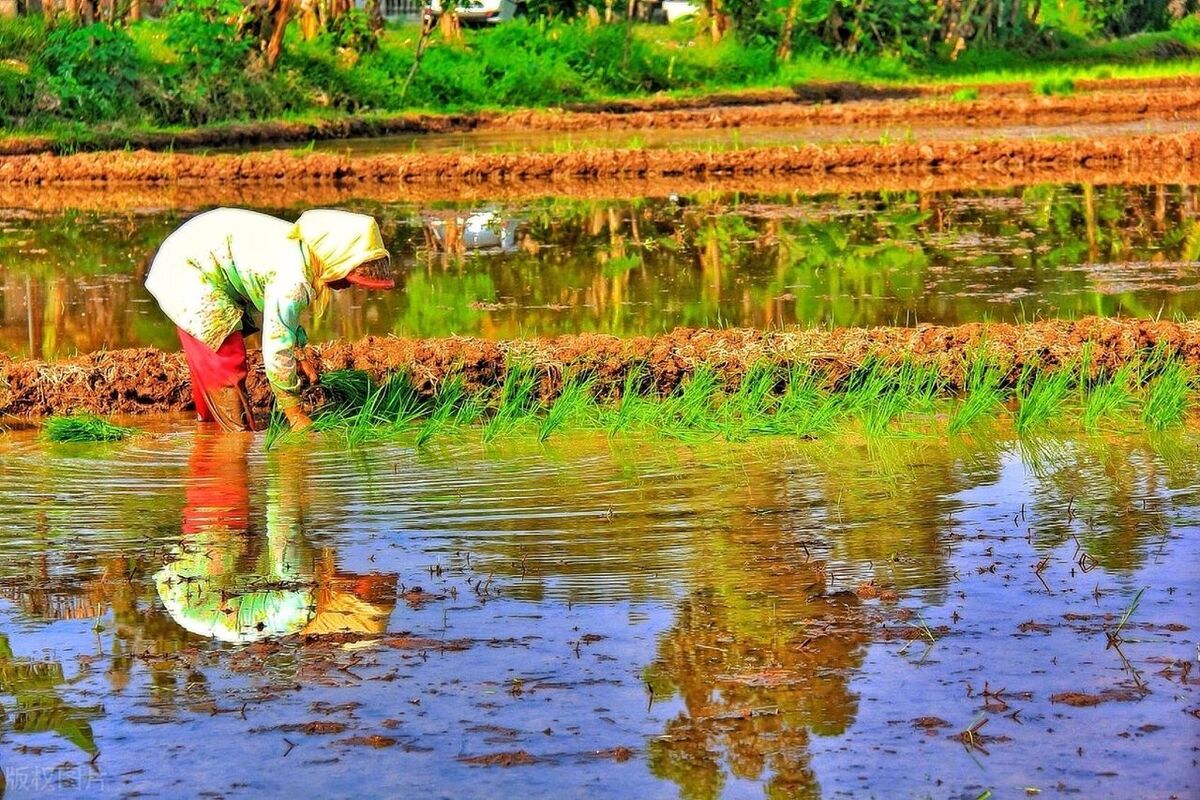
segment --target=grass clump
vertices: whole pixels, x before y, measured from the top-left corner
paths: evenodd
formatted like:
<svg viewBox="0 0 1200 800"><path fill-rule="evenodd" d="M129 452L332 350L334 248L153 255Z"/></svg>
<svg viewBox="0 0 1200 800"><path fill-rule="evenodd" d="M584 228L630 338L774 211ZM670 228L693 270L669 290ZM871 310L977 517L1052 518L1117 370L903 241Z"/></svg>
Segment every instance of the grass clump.
<svg viewBox="0 0 1200 800"><path fill-rule="evenodd" d="M1039 95L1048 96L1067 96L1075 93L1075 83L1073 79L1065 76L1050 76L1037 81L1034 86L1034 93Z"/></svg>
<svg viewBox="0 0 1200 800"><path fill-rule="evenodd" d="M971 102L979 99L979 89L972 87L968 87L957 90L953 93L951 98L953 102L960 103Z"/></svg>
<svg viewBox="0 0 1200 800"><path fill-rule="evenodd" d="M117 425L107 419L92 415L81 414L49 418L44 425L45 437L54 442L108 442L121 441L139 432L136 428Z"/></svg>

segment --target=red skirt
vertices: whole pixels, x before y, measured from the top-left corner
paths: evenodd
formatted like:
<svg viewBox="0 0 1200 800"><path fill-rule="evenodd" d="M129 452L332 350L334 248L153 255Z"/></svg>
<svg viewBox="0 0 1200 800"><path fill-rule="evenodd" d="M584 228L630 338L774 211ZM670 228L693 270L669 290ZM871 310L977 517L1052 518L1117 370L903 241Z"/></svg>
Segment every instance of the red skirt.
<svg viewBox="0 0 1200 800"><path fill-rule="evenodd" d="M207 422L218 422L227 430L255 430L255 425L245 385L248 372L247 354L243 335L240 331L230 334L218 349L214 350L179 327L178 332L191 375L193 401L199 420Z"/></svg>

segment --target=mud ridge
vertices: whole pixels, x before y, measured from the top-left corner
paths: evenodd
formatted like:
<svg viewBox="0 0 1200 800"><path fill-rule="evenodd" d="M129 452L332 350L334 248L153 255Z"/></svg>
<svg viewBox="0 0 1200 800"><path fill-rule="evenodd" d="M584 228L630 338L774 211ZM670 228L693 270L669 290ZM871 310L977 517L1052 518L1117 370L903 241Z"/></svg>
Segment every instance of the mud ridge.
<svg viewBox="0 0 1200 800"><path fill-rule="evenodd" d="M352 343L332 343L313 348L323 370L359 368L377 377L403 369L423 392L433 393L451 376L461 376L471 391L494 391L504 379L506 365L516 360L534 365L541 376L539 392L543 400L554 397L566 375L591 376L601 395L616 396L630 370L644 370L658 392L670 392L702 363L712 366L733 387L753 364L768 362L781 365L810 364L837 376L873 357L908 359L937 368L952 389L962 384L966 353L981 350L1009 368L1013 380L1023 368L1052 369L1075 362L1088 345L1092 368L1113 370L1160 347L1194 367L1200 367L1200 323L1086 318L1075 321L1053 320L1020 325L981 323L952 326L761 330L678 329L662 336L625 338L594 334L571 335L548 339L489 341L471 338L412 339L371 337ZM190 382L182 355L147 348L94 353L56 362L10 359L0 354L0 416L37 416L78 412L122 414L180 411L190 408ZM267 410L271 394L263 375L260 354L254 352L249 385L257 408ZM309 402L319 401L319 391L311 391Z"/></svg>
<svg viewBox="0 0 1200 800"><path fill-rule="evenodd" d="M164 183L138 184L46 184L31 190L29 186L0 184L0 208L53 214L68 210L120 213L155 212L164 209L190 211L225 205L280 209L291 207L335 206L358 200L396 203L524 201L569 193L576 199L613 200L720 192L768 195L808 194L854 194L887 191L938 192L972 190L997 190L1043 183L1105 185L1200 185L1200 160L1079 166L1029 165L1019 171L970 171L892 173L827 172L800 175L664 176L565 181L529 179L499 183L454 183L450 182L279 184L218 182L195 184Z"/></svg>
<svg viewBox="0 0 1200 800"><path fill-rule="evenodd" d="M784 178L832 174L881 176L901 174L926 175L953 172L978 175L1023 175L1083 168L1100 170L1137 164L1167 172L1181 164L1200 161L1200 131L1169 135L1122 136L1073 140L1043 139L976 142L945 142L752 148L723 152L599 149L562 153L483 154L417 153L355 158L336 154L271 151L241 155L194 155L174 153L114 152L65 156L17 156L0 159L0 185L32 187L102 185L106 187L166 184L192 185L219 182L242 185L332 184L367 189L389 184L456 184L499 185L530 182L563 187L596 181L672 179L709 180L755 177Z"/></svg>

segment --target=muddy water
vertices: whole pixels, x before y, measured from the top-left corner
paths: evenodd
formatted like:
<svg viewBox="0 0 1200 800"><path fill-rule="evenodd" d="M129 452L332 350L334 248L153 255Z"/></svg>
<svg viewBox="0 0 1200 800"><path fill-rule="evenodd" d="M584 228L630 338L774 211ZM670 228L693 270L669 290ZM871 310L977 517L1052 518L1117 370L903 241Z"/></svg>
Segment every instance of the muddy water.
<svg viewBox="0 0 1200 800"><path fill-rule="evenodd" d="M230 437L214 439L165 422L158 434L118 445L52 446L13 433L0 447L0 759L11 796L89 794L392 796L530 795L663 797L1024 796L1195 796L1200 712L1195 626L1200 608L1200 471L1195 430L1164 437L1010 441L1001 436L931 445L923 439L705 446L576 437L568 444L450 442L422 451L398 442L348 454L317 443L303 453Z"/></svg>
<svg viewBox="0 0 1200 800"><path fill-rule="evenodd" d="M313 333L315 339L391 333L409 336L472 335L495 338L593 331L630 335L690 326L859 325L1011 321L1090 314L1180 317L1200 312L1200 231L1194 186L1046 186L996 191L765 197L726 194L603 202L560 199L484 207L385 205L362 200L353 207L379 215L396 258L399 290L382 297L347 293ZM142 345L175 346L174 333L141 286L156 244L188 215L164 209L116 215L77 212L47 217L12 209L0 212L0 351L49 357L100 348ZM263 209L292 216L297 209Z"/></svg>

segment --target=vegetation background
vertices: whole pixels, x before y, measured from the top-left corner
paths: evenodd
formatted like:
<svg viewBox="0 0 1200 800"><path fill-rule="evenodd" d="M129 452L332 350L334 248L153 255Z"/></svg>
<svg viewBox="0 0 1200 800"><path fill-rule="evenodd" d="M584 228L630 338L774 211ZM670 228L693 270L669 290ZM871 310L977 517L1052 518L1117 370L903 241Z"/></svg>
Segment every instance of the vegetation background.
<svg viewBox="0 0 1200 800"><path fill-rule="evenodd" d="M691 93L836 80L884 82L989 81L1033 77L1045 91L1070 91L1073 77L1200 72L1200 24L1196 0L704 0L698 16L669 26L636 22L636 3L623 0L529 0L525 17L476 31L463 28L452 11L425 29L418 23L384 23L376 0L168 0L0 0L0 132L46 132L81 141L96 132L191 127L233 121L360 114L549 106L662 93Z"/></svg>

